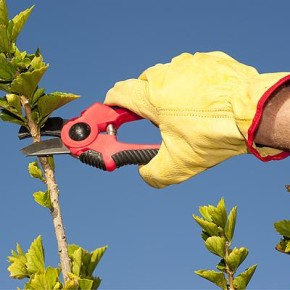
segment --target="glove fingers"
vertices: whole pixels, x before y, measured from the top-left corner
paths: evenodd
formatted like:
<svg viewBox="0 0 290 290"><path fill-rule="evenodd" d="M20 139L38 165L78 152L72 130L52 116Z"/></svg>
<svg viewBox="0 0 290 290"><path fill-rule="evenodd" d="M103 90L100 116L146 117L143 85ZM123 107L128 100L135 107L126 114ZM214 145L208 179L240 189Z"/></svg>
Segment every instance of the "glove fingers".
<svg viewBox="0 0 290 290"><path fill-rule="evenodd" d="M173 156L172 153L177 151L168 149L164 142L162 142L161 146L157 155L147 164L139 167L139 172L144 181L150 185L156 188L163 188L169 185L179 183L191 177L192 175L192 171L185 168L187 167L180 166L180 161L178 156Z"/></svg>
<svg viewBox="0 0 290 290"><path fill-rule="evenodd" d="M122 107L128 109L133 112L142 117L148 119L154 123L158 124L157 121L157 115L156 110L149 100L148 82L144 80L136 79L131 79L123 81L117 82L114 87L109 90L106 96L104 103L108 105L113 105Z"/></svg>

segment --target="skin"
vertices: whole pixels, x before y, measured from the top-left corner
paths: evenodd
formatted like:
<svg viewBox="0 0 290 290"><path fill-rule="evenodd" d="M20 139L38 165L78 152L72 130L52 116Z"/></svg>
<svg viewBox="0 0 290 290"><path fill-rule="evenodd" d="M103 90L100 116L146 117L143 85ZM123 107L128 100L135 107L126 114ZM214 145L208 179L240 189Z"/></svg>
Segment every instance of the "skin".
<svg viewBox="0 0 290 290"><path fill-rule="evenodd" d="M260 145L288 151L290 150L290 89L290 83L282 87L275 92L268 100L265 105L261 121L257 131L254 139L255 143Z"/></svg>

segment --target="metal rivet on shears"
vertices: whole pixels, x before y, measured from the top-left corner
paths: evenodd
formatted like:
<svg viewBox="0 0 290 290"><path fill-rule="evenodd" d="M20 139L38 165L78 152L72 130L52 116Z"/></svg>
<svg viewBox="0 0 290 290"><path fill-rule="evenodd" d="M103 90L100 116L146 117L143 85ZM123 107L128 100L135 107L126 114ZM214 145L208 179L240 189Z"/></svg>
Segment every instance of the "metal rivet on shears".
<svg viewBox="0 0 290 290"><path fill-rule="evenodd" d="M72 140L76 141L80 141L84 140L90 135L91 131L91 130L90 126L86 123L80 122L81 123L77 123L72 126L69 131L69 136Z"/></svg>
<svg viewBox="0 0 290 290"><path fill-rule="evenodd" d="M106 129L108 135L117 135L117 130L114 126L113 124L109 124Z"/></svg>

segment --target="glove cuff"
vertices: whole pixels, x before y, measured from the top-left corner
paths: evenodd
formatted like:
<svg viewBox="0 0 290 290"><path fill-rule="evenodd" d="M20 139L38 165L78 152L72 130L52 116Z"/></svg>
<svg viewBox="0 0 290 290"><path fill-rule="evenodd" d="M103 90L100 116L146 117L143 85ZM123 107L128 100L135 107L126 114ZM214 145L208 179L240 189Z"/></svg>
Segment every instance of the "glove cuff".
<svg viewBox="0 0 290 290"><path fill-rule="evenodd" d="M273 93L283 85L290 80L290 75L286 75L278 80L263 93L260 99L257 104L257 109L251 124L248 130L248 135L247 142L248 150L259 159L263 161L280 160L285 158L289 156L290 152L283 151L266 147L257 147L254 141L255 134L260 123L264 108L267 100L271 97Z"/></svg>

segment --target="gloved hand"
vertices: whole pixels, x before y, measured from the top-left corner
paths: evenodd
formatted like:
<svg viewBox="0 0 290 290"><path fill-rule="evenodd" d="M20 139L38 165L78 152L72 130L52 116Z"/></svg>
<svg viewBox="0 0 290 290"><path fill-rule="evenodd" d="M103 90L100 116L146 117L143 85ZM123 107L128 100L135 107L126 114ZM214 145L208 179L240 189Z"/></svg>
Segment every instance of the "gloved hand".
<svg viewBox="0 0 290 290"><path fill-rule="evenodd" d="M107 94L105 103L126 108L145 118L150 120L160 128L162 139L162 143L158 154L146 165L139 167L140 174L147 183L154 187L161 188L171 184L179 183L233 156L244 153L252 153L262 160L278 159L283 157L283 152L278 150L265 147L256 147L253 141L255 132L258 126L264 104L267 99L276 88L289 79L288 73L259 74L255 68L242 64L224 53L220 52L211 52L209 53L197 53L193 55L186 53L176 57L169 64L159 64L146 70L138 79L131 79L117 83Z"/></svg>

